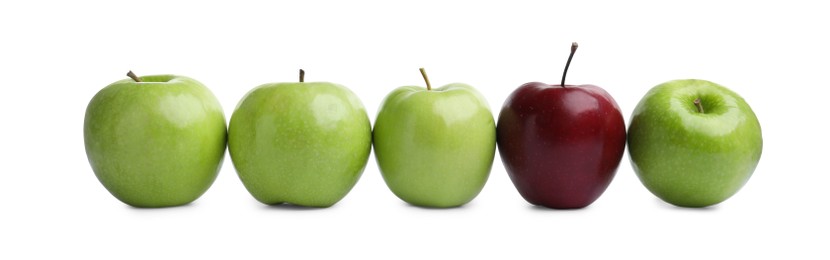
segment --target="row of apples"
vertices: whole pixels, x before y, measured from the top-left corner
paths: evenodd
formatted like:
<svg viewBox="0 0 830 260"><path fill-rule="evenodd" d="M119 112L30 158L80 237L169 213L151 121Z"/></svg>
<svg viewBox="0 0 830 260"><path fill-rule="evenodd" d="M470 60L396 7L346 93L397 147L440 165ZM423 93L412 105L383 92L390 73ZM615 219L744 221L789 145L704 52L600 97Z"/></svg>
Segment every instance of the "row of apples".
<svg viewBox="0 0 830 260"><path fill-rule="evenodd" d="M737 93L712 82L694 79L669 81L650 89L634 110L627 133L621 110L608 92L594 85L565 85L565 76L577 46L574 42L560 84L526 83L509 95L495 121L484 97L475 88L459 82L433 89L424 70L420 69L427 87L407 86L396 89L383 100L373 129L360 99L345 86L327 82L304 82L304 71L300 70L300 82L263 84L250 91L240 102L226 127L223 109L209 89L194 79L173 75L137 76L130 71L129 78L110 84L95 95L87 107L84 125L84 140L88 159L97 178L115 198L135 207L166 207L187 204L201 196L212 184L220 170L226 147L241 181L253 197L265 204L291 204L314 207L329 207L342 199L359 180L374 144L376 161L387 185L396 196L412 205L443 208L460 206L474 199L486 184L498 146L502 162L519 193L531 204L562 209L586 207L598 199L613 180L627 144L634 172L651 192L668 203L685 207L704 207L720 203L736 193L749 179L761 158L762 140L760 125L750 106Z"/></svg>

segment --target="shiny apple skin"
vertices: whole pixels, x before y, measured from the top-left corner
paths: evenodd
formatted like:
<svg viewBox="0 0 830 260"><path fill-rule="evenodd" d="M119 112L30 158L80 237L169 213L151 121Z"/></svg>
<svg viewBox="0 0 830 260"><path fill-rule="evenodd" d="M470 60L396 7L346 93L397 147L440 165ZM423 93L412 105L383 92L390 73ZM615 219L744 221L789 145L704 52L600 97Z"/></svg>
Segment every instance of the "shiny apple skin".
<svg viewBox="0 0 830 260"><path fill-rule="evenodd" d="M550 208L563 209L583 208L591 204L605 191L613 179L624 152L626 141L625 123L619 107L611 96L602 88L591 85L550 85L538 82L530 82L519 87L506 100L499 116L497 127L497 142L502 161L510 178L523 198L532 204Z"/></svg>

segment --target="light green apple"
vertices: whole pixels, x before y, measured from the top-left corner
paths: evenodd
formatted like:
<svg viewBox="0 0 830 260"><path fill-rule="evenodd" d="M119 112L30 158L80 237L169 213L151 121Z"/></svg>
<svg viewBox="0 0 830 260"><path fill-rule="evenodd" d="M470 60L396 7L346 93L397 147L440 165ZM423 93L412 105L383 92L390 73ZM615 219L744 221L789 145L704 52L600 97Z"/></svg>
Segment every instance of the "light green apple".
<svg viewBox="0 0 830 260"><path fill-rule="evenodd" d="M226 145L226 128L224 114L220 104L210 90L197 81L187 77L171 75L159 75L139 77L129 73L133 79L125 79L113 83L98 92L89 103L86 111L84 125L84 142L89 163L98 179L110 193L123 202L136 207L163 207L187 204L201 196L213 183L221 167Z"/></svg>
<svg viewBox="0 0 830 260"><path fill-rule="evenodd" d="M358 97L344 86L326 82L303 82L301 70L301 81L294 83L272 83L258 86L245 95L232 115L229 127L229 151L239 177L251 195L260 202L271 205L284 203L312 207L329 207L341 200L353 187L359 179L366 165L371 148L371 126L365 109Z"/></svg>
<svg viewBox="0 0 830 260"><path fill-rule="evenodd" d="M383 101L376 120L373 133L375 154L382 175L387 185L393 193L401 199L413 205L428 207L454 207L462 205L470 201L479 194L486 182L493 162L496 144L494 119L485 98L471 86L460 83L450 84L433 90L422 68L422 73L427 83L427 88L412 86L400 87L390 93Z"/></svg>
<svg viewBox="0 0 830 260"><path fill-rule="evenodd" d="M740 95L722 86L705 80L686 79L667 82L652 88L642 99L633 112L628 133L628 144L631 163L641 182L654 194L666 202L683 207L704 207L720 203L735 194L748 180L758 164L762 151L762 137L760 124L753 111Z"/></svg>

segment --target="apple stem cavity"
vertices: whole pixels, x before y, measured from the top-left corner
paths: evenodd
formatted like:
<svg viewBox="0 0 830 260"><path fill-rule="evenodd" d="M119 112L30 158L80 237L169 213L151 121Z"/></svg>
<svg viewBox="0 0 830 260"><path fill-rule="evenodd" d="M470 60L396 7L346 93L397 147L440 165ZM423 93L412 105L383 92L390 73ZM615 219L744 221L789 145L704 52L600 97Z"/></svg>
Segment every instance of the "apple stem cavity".
<svg viewBox="0 0 830 260"><path fill-rule="evenodd" d="M696 107L698 112L701 113L705 113L703 106L701 102L700 98L696 98L693 102Z"/></svg>
<svg viewBox="0 0 830 260"><path fill-rule="evenodd" d="M299 72L299 82L304 82L304 79L305 73L303 69L300 69Z"/></svg>
<svg viewBox="0 0 830 260"><path fill-rule="evenodd" d="M428 91L432 90L431 89L430 81L429 80L424 68L419 68L420 71L426 83L427 92Z"/></svg>
<svg viewBox="0 0 830 260"><path fill-rule="evenodd" d="M136 82L142 82L138 76L130 70L126 75L132 79Z"/></svg>
<svg viewBox="0 0 830 260"><path fill-rule="evenodd" d="M565 81L568 70L569 67L575 52L577 50L578 46L579 45L575 42L572 42L572 44L570 54L563 72L561 82L561 87L565 88Z"/></svg>

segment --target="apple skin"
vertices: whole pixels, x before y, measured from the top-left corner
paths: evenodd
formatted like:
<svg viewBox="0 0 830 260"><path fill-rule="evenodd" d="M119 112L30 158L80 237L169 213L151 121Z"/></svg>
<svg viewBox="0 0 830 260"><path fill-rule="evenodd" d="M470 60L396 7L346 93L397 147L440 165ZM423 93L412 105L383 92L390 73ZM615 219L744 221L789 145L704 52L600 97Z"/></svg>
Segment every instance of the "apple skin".
<svg viewBox="0 0 830 260"><path fill-rule="evenodd" d="M632 114L628 140L631 164L640 180L652 193L666 202L683 207L706 207L720 203L735 194L750 178L760 159L763 144L760 124L754 112L740 95L724 87L705 80L688 79L667 82L654 87L640 101ZM705 113L699 113L694 103L695 98L699 98Z"/></svg>
<svg viewBox="0 0 830 260"><path fill-rule="evenodd" d="M379 168L387 185L395 195L406 202L416 206L442 208L455 207L468 203L478 195L488 179L495 153L495 123L487 103L483 96L470 85L455 83L427 91L424 87L408 86L398 88L390 93L383 101L376 120L373 133L375 154Z"/></svg>
<svg viewBox="0 0 830 260"><path fill-rule="evenodd" d="M522 197L531 204L558 209L584 208L594 202L606 189L614 177L624 152L626 137L624 120L618 106L612 97L602 88L591 85L565 86L531 82L518 87L506 100L500 113L497 130L500 155L507 172Z"/></svg>
<svg viewBox="0 0 830 260"><path fill-rule="evenodd" d="M260 202L271 205L284 203L312 207L330 207L345 197L359 179L366 165L371 148L371 127L367 113L359 98L344 86L325 82L299 82L295 83L274 83L261 85L250 91L240 102L232 116L229 128L229 151L239 177L251 195Z"/></svg>
<svg viewBox="0 0 830 260"><path fill-rule="evenodd" d="M97 178L111 194L124 203L136 207L166 207L187 204L201 196L213 183L221 167L226 145L226 128L224 115L221 105L209 89L197 81L187 77L171 75L140 76L141 83L128 78L113 83L98 92L88 104L84 122L84 143L89 162Z"/></svg>

